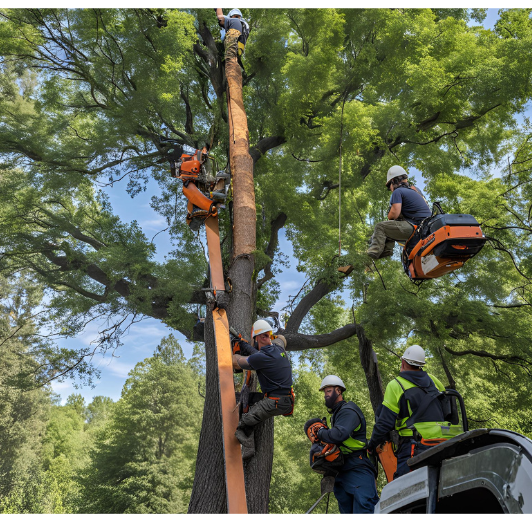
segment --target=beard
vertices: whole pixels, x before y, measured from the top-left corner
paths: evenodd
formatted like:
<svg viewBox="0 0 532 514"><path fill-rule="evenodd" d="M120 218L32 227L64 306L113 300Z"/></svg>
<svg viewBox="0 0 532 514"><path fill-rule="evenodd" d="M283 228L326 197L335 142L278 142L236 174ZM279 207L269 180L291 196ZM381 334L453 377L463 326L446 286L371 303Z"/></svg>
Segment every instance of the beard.
<svg viewBox="0 0 532 514"><path fill-rule="evenodd" d="M339 395L336 391L335 389L330 396L325 399L325 404L327 408L328 409L332 409Z"/></svg>

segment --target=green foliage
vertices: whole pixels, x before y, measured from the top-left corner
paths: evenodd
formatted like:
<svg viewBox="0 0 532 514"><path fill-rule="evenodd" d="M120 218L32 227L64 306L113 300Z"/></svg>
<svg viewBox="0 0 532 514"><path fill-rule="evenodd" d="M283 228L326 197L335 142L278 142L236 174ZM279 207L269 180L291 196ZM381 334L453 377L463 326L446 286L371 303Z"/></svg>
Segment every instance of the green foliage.
<svg viewBox="0 0 532 514"><path fill-rule="evenodd" d="M170 336L162 340L153 357L144 360L131 371L123 389L122 396L113 408L107 422L96 433L95 445L91 453L91 459L80 476L80 482L83 486L82 512L181 512L185 510L192 485L195 455L197 448L202 406L202 400L197 391L197 381L194 371L184 360L182 350L174 337Z"/></svg>
<svg viewBox="0 0 532 514"><path fill-rule="evenodd" d="M319 280L330 285L330 292L310 310L300 330L323 334L355 320L375 346L384 383L397 374L397 355L414 342L424 345L430 357L428 369L446 383L454 381L464 397L474 426L503 426L531 435L530 384L532 357L529 342L532 267L531 238L531 125L519 119L531 98L531 9L501 9L494 31L467 24L484 20L485 9L250 9L244 13L253 28L246 49L244 98L252 147L270 137L279 143L254 163L257 220L256 282L264 278L269 265L274 275L286 257L265 255L273 221L281 211L287 215L286 233L299 269L309 279L302 296ZM204 371L204 348L196 344L192 361L186 363L175 338L163 340L154 357L136 365L117 404L101 398L87 406L74 396L63 406L49 406L43 393L20 392L59 373L91 373L82 352L73 352L36 338L30 314L46 292L48 301L41 320L54 324L62 336L75 335L94 317L154 316L192 338L191 294L203 287L207 269L202 246L185 224L185 207L177 181L168 176L165 163L169 147L158 140L163 133L191 145L212 141L212 154L224 162L228 149L223 77L206 51L219 48L217 21L212 10L182 11L174 9L3 9L0 27L0 170L0 272L27 281L16 286L2 278L8 300L2 304L0 335L10 342L0 346L2 374L0 425L8 428L15 418L22 424L2 432L4 511L69 511L79 507L83 512L184 511L191 480L201 398L195 393ZM383 187L388 166L398 163L415 172L430 200L440 200L446 211L474 214L488 239L484 250L458 272L416 287L408 281L397 257L378 264L379 272L366 273L366 242L375 223L385 218L390 194ZM305 511L317 497L317 478L307 467L307 442L300 428L306 419L324 410L316 387L322 374L338 373L372 425L371 409L356 340L351 338L325 349L301 352L296 385L296 416L276 421L276 442L271 511ZM162 192L152 199L152 208L166 219L173 250L165 261L155 261L155 247L138 224L120 221L102 187L126 176L132 197L152 179ZM281 295L283 286L272 278L259 289L253 311L269 311ZM232 261L230 209L220 214L225 265ZM126 321L116 322L97 340L102 351L118 343ZM18 451L42 460L40 472L24 466ZM338 278L336 266L354 264L350 278ZM342 255L337 259L339 221L341 225ZM38 439L49 409L50 417L42 441ZM341 146L342 169L337 165Z"/></svg>

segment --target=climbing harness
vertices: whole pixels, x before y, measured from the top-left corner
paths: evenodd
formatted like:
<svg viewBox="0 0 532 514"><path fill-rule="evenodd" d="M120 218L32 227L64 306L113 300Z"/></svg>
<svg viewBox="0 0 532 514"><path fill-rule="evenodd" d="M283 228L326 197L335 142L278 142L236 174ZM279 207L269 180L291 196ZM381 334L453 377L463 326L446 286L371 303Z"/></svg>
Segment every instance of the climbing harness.
<svg viewBox="0 0 532 514"><path fill-rule="evenodd" d="M292 387L290 393L290 394L285 396L289 396L291 403L291 411L287 413L282 415L286 417L294 415L293 414L294 407L295 401L295 395ZM275 401L276 408L278 408L279 400L280 402L281 397L278 397L270 396L269 393L266 393L265 396L270 399Z"/></svg>
<svg viewBox="0 0 532 514"><path fill-rule="evenodd" d="M471 214L445 214L439 203L435 202L433 206L433 215L425 219L418 225L414 225L414 231L403 247L402 261L405 272L414 283L419 283L424 280L436 278L461 268L468 260L476 255L483 247L486 240L478 222Z"/></svg>
<svg viewBox="0 0 532 514"><path fill-rule="evenodd" d="M219 378L223 440L223 445L227 506L227 513L247 513L247 506L241 448L234 435L239 421L236 406L233 372L232 355L229 327L226 310L230 288L225 285L220 244L218 217L218 207L225 202L229 185L230 175L221 171L215 175L211 172L210 165L213 160L208 154L207 147L192 153L182 153L183 148L175 139L161 138L161 142L174 144L173 152L169 154L171 175L183 181L183 192L188 200L187 209L187 223L192 230L198 230L205 224L209 258L210 276L210 288L206 289L207 302L212 306L212 312Z"/></svg>

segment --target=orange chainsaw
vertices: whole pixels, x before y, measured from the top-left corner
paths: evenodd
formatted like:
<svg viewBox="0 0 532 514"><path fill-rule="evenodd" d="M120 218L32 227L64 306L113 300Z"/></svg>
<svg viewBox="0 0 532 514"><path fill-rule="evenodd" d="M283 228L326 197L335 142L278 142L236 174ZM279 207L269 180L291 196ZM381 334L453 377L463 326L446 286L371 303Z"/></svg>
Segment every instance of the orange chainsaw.
<svg viewBox="0 0 532 514"><path fill-rule="evenodd" d="M215 160L208 153L206 146L201 149L193 149L193 152L185 153L182 145L176 144L169 156L171 176L181 179L183 183L183 192L188 200L186 221L190 228L195 231L201 227L209 216L217 217L217 204L223 204L226 200L230 179L230 174L223 172L219 172L214 176L211 163ZM163 143L178 143L176 139L160 138Z"/></svg>

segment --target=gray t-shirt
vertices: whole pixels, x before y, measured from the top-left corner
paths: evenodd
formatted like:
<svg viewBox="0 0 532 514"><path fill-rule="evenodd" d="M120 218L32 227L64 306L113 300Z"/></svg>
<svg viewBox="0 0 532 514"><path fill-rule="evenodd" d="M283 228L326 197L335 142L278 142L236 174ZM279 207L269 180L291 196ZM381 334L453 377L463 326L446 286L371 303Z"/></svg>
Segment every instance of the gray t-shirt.
<svg viewBox="0 0 532 514"><path fill-rule="evenodd" d="M407 187L400 187L392 192L390 200L390 205L399 203L402 204L401 209L401 214L407 222L408 221L417 224L424 219L432 215L431 211L418 187L416 191Z"/></svg>

